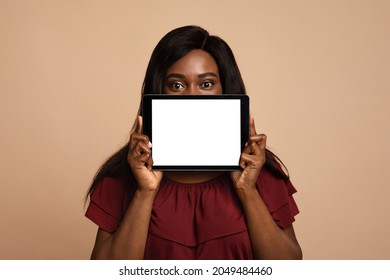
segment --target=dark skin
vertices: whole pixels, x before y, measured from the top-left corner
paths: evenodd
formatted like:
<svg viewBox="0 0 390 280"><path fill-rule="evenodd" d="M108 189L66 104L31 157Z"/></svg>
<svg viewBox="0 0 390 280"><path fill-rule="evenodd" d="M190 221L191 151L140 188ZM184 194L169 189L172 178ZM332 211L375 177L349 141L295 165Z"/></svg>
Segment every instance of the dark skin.
<svg viewBox="0 0 390 280"><path fill-rule="evenodd" d="M139 116L137 129L131 136L129 144L128 162L138 183L136 192L121 223L116 232L110 234L99 227L91 259L143 259L152 208L163 175L161 171L152 170L153 160L151 154L151 144L147 136L142 133L142 118ZM263 134L257 134L254 119L250 117L250 134L247 144L240 157L240 165L243 170L231 172L230 176L243 209L250 238L254 259L302 259L302 252L295 235L292 225L282 230L274 221L256 188L256 181L265 162L265 154L267 137ZM201 50L194 50L173 64L167 71L164 92L168 94L222 94L222 88L219 78L218 68L212 57L207 53ZM178 182L188 183L203 182L218 176L221 172L182 172L165 172L164 175Z"/></svg>

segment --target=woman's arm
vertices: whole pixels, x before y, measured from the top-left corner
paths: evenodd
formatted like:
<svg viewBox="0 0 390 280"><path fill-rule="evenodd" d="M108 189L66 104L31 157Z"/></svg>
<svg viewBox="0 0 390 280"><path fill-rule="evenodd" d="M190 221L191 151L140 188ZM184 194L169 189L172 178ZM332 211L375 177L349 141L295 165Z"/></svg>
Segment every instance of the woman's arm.
<svg viewBox="0 0 390 280"><path fill-rule="evenodd" d="M283 230L276 224L268 210L255 186L247 190L242 190L237 192L239 198L242 204L250 237L254 259L302 259L302 252L295 235L294 230L292 225Z"/></svg>
<svg viewBox="0 0 390 280"><path fill-rule="evenodd" d="M158 191L158 188L162 178L162 172L156 172L151 169L152 163L150 142L146 135L141 134L142 128L142 118L139 117L137 131L131 135L129 146L128 161L134 176L137 182L137 189L117 230L111 234L101 229L98 230L96 239L91 258L94 259L143 259L148 231L152 208L155 197Z"/></svg>
<svg viewBox="0 0 390 280"><path fill-rule="evenodd" d="M259 193L256 187L256 181L265 162L266 156L266 136L262 134L256 134L256 132L253 118L251 116L250 123L250 135L248 143L244 149L240 159L240 164L242 171L231 172L231 177L236 188L236 192L241 202L245 216L252 247L253 254L255 259L302 259L302 252L295 235L294 230L292 225L282 230L274 221Z"/></svg>
<svg viewBox="0 0 390 280"><path fill-rule="evenodd" d="M95 244L92 254L91 259L143 259L149 224L155 193L151 191L141 191L137 190L134 195L134 196L120 225L115 233L111 234L100 228L97 233Z"/></svg>

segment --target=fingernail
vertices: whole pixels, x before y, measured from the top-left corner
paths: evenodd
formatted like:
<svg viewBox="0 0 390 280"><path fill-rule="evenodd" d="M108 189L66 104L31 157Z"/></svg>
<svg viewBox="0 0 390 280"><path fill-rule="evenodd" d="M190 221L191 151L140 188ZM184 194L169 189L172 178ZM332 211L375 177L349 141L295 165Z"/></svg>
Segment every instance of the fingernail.
<svg viewBox="0 0 390 280"><path fill-rule="evenodd" d="M149 140L148 145L149 146L147 147L152 148L152 144Z"/></svg>

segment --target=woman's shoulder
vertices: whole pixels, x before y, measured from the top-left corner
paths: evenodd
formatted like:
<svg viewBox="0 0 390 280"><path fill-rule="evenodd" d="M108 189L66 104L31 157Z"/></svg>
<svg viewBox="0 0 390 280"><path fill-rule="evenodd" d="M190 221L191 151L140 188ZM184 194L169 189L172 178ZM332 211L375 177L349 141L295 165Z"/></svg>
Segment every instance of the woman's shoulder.
<svg viewBox="0 0 390 280"><path fill-rule="evenodd" d="M268 190L272 192L273 191L278 190L282 190L286 191L289 195L294 193L297 191L291 182L290 178L287 174L285 177L281 176L275 174L274 170L269 168L269 167L264 166L261 171L257 180L258 188L265 191ZM280 172L284 172L281 167L279 167Z"/></svg>
<svg viewBox="0 0 390 280"><path fill-rule="evenodd" d="M295 220L294 216L298 214L299 210L297 205L292 195L297 192L294 186L291 182L289 177L283 178L274 174L269 168L263 168L258 179L257 184L257 188L263 200L271 214L277 224L283 228L287 227Z"/></svg>
<svg viewBox="0 0 390 280"><path fill-rule="evenodd" d="M93 190L91 194L91 200L100 200L98 201L106 200L110 201L115 200L122 199L124 196L129 195L135 191L135 182L134 178L130 175L116 174L117 175L106 176L101 179L96 185Z"/></svg>

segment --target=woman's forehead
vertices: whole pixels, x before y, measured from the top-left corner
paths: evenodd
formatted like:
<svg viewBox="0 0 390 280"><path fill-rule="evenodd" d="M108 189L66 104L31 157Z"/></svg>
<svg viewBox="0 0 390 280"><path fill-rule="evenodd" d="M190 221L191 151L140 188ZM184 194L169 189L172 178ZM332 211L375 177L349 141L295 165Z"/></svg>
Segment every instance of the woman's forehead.
<svg viewBox="0 0 390 280"><path fill-rule="evenodd" d="M169 67L167 71L167 75L172 73L189 74L199 74L207 72L212 72L218 74L218 67L214 59L210 54L203 50L197 49L193 50L178 60Z"/></svg>

